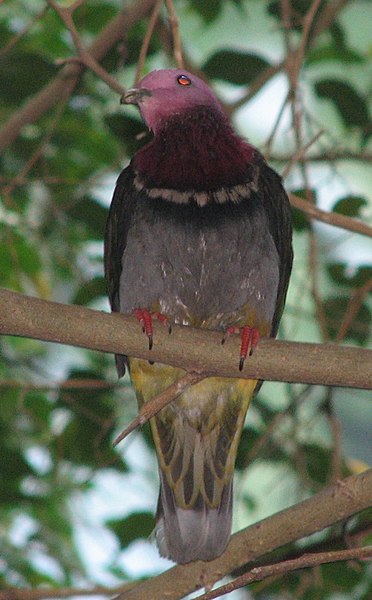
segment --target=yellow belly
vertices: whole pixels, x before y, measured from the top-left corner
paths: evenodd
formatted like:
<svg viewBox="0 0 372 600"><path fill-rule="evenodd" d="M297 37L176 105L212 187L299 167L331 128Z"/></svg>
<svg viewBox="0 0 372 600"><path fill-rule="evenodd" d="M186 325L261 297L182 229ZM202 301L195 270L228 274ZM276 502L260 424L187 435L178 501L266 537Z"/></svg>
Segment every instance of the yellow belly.
<svg viewBox="0 0 372 600"><path fill-rule="evenodd" d="M210 507L218 507L224 486L229 482L233 474L237 449L247 410L256 385L258 381L232 378L209 377L189 387L176 399L150 421L160 467L174 492L179 508L192 508L200 492ZM164 390L184 374L183 370L160 364L149 364L146 360L130 359L131 378L140 404L147 401ZM213 493L207 491L203 478L205 471L206 464L214 479ZM190 460L193 465L193 493L186 497L185 487L190 467Z"/></svg>

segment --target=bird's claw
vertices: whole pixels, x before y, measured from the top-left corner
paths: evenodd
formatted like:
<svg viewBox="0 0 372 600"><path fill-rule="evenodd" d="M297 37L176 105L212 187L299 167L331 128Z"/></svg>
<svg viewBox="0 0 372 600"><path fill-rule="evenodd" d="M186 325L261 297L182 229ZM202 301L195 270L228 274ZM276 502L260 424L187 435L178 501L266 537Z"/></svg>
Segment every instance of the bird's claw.
<svg viewBox="0 0 372 600"><path fill-rule="evenodd" d="M246 358L252 354L258 343L260 338L259 330L255 327L246 326L239 328L235 326L232 326L227 328L221 341L222 344L224 344L228 336L239 333L241 336L241 344L240 351L239 370L242 371L244 364Z"/></svg>
<svg viewBox="0 0 372 600"><path fill-rule="evenodd" d="M142 327L143 332L147 335L149 342L149 350L151 350L153 346L153 334L152 319L155 318L163 324L168 327L168 332L171 333L172 329L171 325L169 321L166 316L159 312L151 312L146 309L138 308L133 311L135 316L140 323Z"/></svg>

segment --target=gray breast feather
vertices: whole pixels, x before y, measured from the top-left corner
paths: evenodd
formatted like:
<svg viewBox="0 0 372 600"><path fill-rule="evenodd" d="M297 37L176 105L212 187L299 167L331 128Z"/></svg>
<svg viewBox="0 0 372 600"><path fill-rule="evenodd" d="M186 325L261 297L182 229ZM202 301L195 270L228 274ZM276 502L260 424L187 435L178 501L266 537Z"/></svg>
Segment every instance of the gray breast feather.
<svg viewBox="0 0 372 600"><path fill-rule="evenodd" d="M128 234L126 247L122 259L122 272L120 280L120 311L129 312L137 307L149 307L155 303L159 303L162 311L178 323L187 323L190 319L203 321L213 316L222 315L221 322L223 327L224 315L230 315L247 303L264 319L271 322L275 309L279 277L279 260L275 245L266 225L264 212L258 211L245 219L231 221L227 219L215 225L201 222L165 222L161 219L148 219L143 213L134 219Z"/></svg>

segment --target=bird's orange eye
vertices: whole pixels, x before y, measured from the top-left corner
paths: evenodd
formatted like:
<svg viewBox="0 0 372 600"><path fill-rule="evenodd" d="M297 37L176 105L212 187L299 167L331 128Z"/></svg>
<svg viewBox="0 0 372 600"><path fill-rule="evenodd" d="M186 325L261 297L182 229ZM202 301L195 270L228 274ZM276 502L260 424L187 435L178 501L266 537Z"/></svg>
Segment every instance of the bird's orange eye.
<svg viewBox="0 0 372 600"><path fill-rule="evenodd" d="M177 77L177 81L180 85L185 86L189 86L191 85L191 81L189 77L185 75L181 75Z"/></svg>

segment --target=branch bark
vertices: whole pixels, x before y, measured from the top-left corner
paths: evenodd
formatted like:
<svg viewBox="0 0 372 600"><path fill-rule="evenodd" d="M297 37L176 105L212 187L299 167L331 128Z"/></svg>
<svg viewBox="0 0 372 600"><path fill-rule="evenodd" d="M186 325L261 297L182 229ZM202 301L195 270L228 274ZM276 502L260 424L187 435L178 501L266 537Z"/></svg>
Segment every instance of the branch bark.
<svg viewBox="0 0 372 600"><path fill-rule="evenodd" d="M214 590L198 596L195 600L213 600L242 587L257 581L261 581L270 577L276 577L298 570L306 568L313 568L324 564L342 561L355 560L366 560L372 558L372 545L365 547L311 554L305 554L298 558L268 565L256 567L233 581Z"/></svg>
<svg viewBox="0 0 372 600"><path fill-rule="evenodd" d="M318 384L372 389L372 350L326 344L312 344L262 339L253 355L246 361L242 373L238 368L240 341L239 336L231 336L222 347L221 332L175 326L170 336L161 324L154 323L154 348L149 351L147 337L143 335L136 319L132 315L110 314L76 306L71 306L34 298L0 288L0 334L26 337L113 353L119 353L167 364L198 373L228 377L249 378L296 383Z"/></svg>
<svg viewBox="0 0 372 600"><path fill-rule="evenodd" d="M203 587L210 586L228 574L280 547L305 537L350 517L371 506L372 490L372 468L359 475L350 477L326 488L311 498L306 500L250 526L233 536L227 549L222 556L210 562L199 561L185 565L179 565L156 577L139 584L134 588L118 596L115 600L141 600L146 597L155 600L163 600L166 595L174 600L181 599L187 594Z"/></svg>
<svg viewBox="0 0 372 600"><path fill-rule="evenodd" d="M226 575L242 567L252 568L257 560L276 549L344 520L369 507L371 503L372 491L372 469L346 479L326 488L311 498L273 515L233 535L230 544L222 556L210 562L199 561L185 565L178 565L159 575L144 582L127 584L118 588L111 589L99 586L91 590L65 588L39 589L31 590L11 588L0 591L0 600L45 600L51 597L60 598L97 594L111 596L115 595L115 600L141 600L146 597L155 600L162 600L166 597L175 600L183 598L188 593L213 584ZM320 549L309 546L314 552ZM264 568L256 565L258 569Z"/></svg>
<svg viewBox="0 0 372 600"><path fill-rule="evenodd" d="M333 226L364 235L372 238L372 227L366 223L362 222L362 221L333 212L328 212L318 208L310 202L290 193L289 198L292 206L298 209L310 217Z"/></svg>

